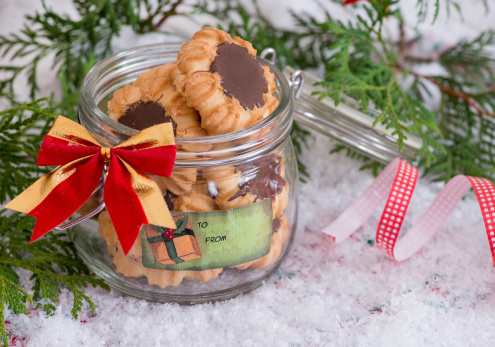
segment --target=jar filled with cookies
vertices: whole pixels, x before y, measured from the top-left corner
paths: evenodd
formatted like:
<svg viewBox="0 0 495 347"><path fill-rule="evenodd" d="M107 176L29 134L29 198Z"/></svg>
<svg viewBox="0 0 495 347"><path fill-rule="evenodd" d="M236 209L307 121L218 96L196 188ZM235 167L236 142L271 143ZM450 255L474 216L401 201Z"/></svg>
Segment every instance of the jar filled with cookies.
<svg viewBox="0 0 495 347"><path fill-rule="evenodd" d="M171 177L151 176L160 190L176 225L176 229L167 229L151 224L145 224L130 251L124 254L108 213L104 210L74 227L72 234L79 253L88 266L112 287L124 293L149 300L190 304L229 298L256 288L277 269L289 249L297 222L298 173L294 150L289 136L294 114L293 98L289 82L285 76L268 61L259 57L250 43L214 28L204 28L183 44L162 44L140 47L116 54L98 63L87 75L81 90L78 113L80 123L105 146L114 147L139 131L160 123L172 122L177 152ZM102 194L99 190L87 204L92 207L100 202Z"/></svg>

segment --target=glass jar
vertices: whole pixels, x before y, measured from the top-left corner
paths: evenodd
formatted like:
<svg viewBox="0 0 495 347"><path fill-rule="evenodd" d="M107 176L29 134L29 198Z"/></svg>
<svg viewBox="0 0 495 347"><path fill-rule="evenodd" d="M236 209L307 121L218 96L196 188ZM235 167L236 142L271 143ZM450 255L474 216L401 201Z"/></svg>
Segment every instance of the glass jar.
<svg viewBox="0 0 495 347"><path fill-rule="evenodd" d="M77 250L89 268L102 278L113 288L126 294L154 301L191 304L229 298L256 288L277 269L289 249L297 222L298 174L294 151L289 135L294 111L291 89L285 76L267 60L257 58L260 64L269 66L275 77L276 93L279 103L277 109L265 119L249 128L230 134L197 138L175 138L178 151L171 178L153 177L160 188L176 222L186 233L172 240L174 250L170 251L171 243L163 238L168 234L150 226L145 226L128 255L123 254L106 211L75 226L72 233ZM175 61L182 44L169 43L140 47L116 54L98 63L86 76L80 94L78 113L79 121L104 145L113 147L138 132L109 118L106 105L114 91L133 81L142 73L154 67ZM86 205L90 208L98 204L102 195L100 190ZM188 243L184 249L177 245L179 241Z"/></svg>

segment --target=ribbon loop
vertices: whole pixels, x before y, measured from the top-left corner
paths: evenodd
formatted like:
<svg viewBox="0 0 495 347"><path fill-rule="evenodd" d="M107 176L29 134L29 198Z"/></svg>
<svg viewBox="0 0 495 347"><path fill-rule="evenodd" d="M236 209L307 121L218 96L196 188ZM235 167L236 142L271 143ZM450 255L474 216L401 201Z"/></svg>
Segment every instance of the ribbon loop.
<svg viewBox="0 0 495 347"><path fill-rule="evenodd" d="M447 183L425 213L406 235L399 239L398 237L418 179L418 170L414 167L401 159L397 158L385 168L375 180L355 202L349 207L331 224L321 231L333 238L337 242L341 242L349 236L363 224L383 201L387 199L376 233L376 243L377 247L396 260L401 261L409 258L421 249L443 224L451 212L472 186L480 206L490 247L492 258L495 266L495 186L488 179L459 175L453 178Z"/></svg>
<svg viewBox="0 0 495 347"><path fill-rule="evenodd" d="M139 132L115 148L103 147L84 127L62 116L58 116L48 134L44 137L37 161L38 165L60 165L62 166L42 177L8 204L4 207L29 214L37 219L31 242L36 240L63 222L79 209L90 196L98 185L106 164L109 166L104 188L104 201L122 247L124 254L128 253L135 241L143 224L153 224L166 228L175 229L175 224L157 185L145 172L169 177L174 165L176 150L171 123L159 124Z"/></svg>

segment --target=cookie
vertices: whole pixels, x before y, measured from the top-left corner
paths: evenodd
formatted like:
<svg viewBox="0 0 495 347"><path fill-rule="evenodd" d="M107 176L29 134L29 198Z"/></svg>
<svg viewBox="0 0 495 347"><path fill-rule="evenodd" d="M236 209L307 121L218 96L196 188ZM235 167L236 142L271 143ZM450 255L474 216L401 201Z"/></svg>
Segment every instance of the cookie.
<svg viewBox="0 0 495 347"><path fill-rule="evenodd" d="M202 212L209 211L218 210L218 207L215 201L211 196L193 192L188 193L182 194L175 198L173 211L182 212Z"/></svg>
<svg viewBox="0 0 495 347"><path fill-rule="evenodd" d="M175 78L175 84L179 93L183 96L189 107L193 107L198 110L201 116L201 126L211 135L225 134L241 130L250 126L267 117L278 105L278 100L273 94L276 89L273 75L267 66L261 66L256 59L256 51L249 42L245 41L238 37L232 38L229 34L217 29L207 27L195 33L192 39L183 45L177 57L177 64L181 74Z"/></svg>
<svg viewBox="0 0 495 347"><path fill-rule="evenodd" d="M182 168L174 167L170 176L169 177L155 176L152 177L165 196L167 190L176 195L183 194L181 193L189 192L196 181L197 177L197 170L194 168Z"/></svg>
<svg viewBox="0 0 495 347"><path fill-rule="evenodd" d="M199 113L195 108L188 107L184 99L177 91L173 82L176 76L180 74L176 64L168 63L145 72L136 79L132 85L127 85L123 88L114 92L113 98L108 103L108 108L110 112L110 118L135 129L140 130L153 125L165 122L172 122L174 126L174 132L177 137L203 137L208 135L201 126ZM188 151L198 151L205 150L205 146L193 144L181 145L181 149Z"/></svg>
<svg viewBox="0 0 495 347"><path fill-rule="evenodd" d="M137 130L141 130L159 124L169 122L173 122L173 120L170 116L166 115L166 111L163 105L156 101L149 101L148 97L142 95L140 88L129 85L125 85L123 88L115 91L112 98L107 105L110 112L109 117L124 125ZM143 97L146 101L143 101Z"/></svg>
<svg viewBox="0 0 495 347"><path fill-rule="evenodd" d="M207 136L206 131L201 127L199 114L197 110L188 106L183 98L177 91L173 80L181 73L175 63L169 63L164 65L156 67L144 73L134 81L133 86L139 87L143 95L143 101L147 99L152 102L158 96L157 100L168 112L170 116L176 124L176 137L202 137Z"/></svg>
<svg viewBox="0 0 495 347"><path fill-rule="evenodd" d="M213 181L218 192L214 199L220 209L225 210L250 204L268 198L272 198L272 203L273 219L280 217L287 206L289 189L287 181L284 179L285 171L283 160L281 155L272 154L248 163L226 166L221 169L217 168L203 173L203 179Z"/></svg>

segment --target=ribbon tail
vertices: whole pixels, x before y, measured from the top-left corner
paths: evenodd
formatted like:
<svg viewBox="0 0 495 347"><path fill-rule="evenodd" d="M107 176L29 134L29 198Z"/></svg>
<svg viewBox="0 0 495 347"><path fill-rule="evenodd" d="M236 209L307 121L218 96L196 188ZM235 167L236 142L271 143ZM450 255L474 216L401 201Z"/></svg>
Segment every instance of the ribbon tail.
<svg viewBox="0 0 495 347"><path fill-rule="evenodd" d="M423 215L413 226L406 235L399 239L399 234L418 180L418 169L398 158L391 162L366 190L358 200L342 213L340 217L322 231L338 242L342 241L360 227L373 212L386 199L385 206L376 233L376 243L377 247L395 259L401 261L409 258L420 250L426 243L440 228L458 203L471 187L474 189L482 214L489 243L492 259L495 265L495 185L487 179L460 175L454 177L445 185L430 206Z"/></svg>
<svg viewBox="0 0 495 347"><path fill-rule="evenodd" d="M31 242L35 241L54 228L62 223L78 210L91 195L97 186L103 171L103 163L98 154L84 157L73 161L47 174L41 178L4 207L14 210L25 213L37 219L35 227L32 235Z"/></svg>
<svg viewBox="0 0 495 347"><path fill-rule="evenodd" d="M175 223L168 210L167 206L159 189L155 182L149 177L141 173L139 173L117 155L113 155L110 164L104 191L104 198L106 206L120 242L124 254L127 255L138 237L142 224L151 224L167 228L175 229Z"/></svg>

